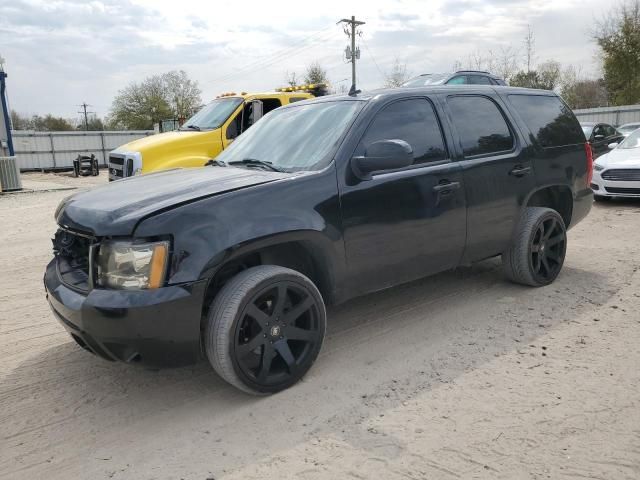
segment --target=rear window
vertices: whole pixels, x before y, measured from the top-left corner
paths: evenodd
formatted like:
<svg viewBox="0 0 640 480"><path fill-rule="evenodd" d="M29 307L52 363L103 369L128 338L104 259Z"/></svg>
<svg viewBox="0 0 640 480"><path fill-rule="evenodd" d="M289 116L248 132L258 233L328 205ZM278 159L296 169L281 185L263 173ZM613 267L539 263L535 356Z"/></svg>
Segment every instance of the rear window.
<svg viewBox="0 0 640 480"><path fill-rule="evenodd" d="M558 97L537 95L509 95L510 100L541 146L546 148L585 143L585 134L571 111Z"/></svg>

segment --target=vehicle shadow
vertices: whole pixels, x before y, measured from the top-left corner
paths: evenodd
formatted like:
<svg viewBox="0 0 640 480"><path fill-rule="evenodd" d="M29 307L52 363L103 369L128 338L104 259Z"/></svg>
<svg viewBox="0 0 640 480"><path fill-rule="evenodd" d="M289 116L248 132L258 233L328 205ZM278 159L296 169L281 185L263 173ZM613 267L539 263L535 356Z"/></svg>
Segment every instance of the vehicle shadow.
<svg viewBox="0 0 640 480"><path fill-rule="evenodd" d="M148 424L154 429L171 422L174 429L189 431L198 436L205 436L232 420L253 426L252 437L270 433L258 431L250 412L260 405L268 409L277 405L270 418L276 423L279 417L292 431L278 442L262 448L261 455L287 446L287 440L293 442L294 434L318 428L361 404L363 398L378 399L377 408L389 408L403 400L394 387L399 381L408 394L412 388L432 388L484 363L498 355L530 343L556 325L571 320L579 312L605 302L615 291L607 277L599 273L566 267L556 283L540 290L505 283L497 260L491 260L359 298L329 309L330 322L324 347L317 364L302 382L292 389L272 397L252 397L239 392L216 376L206 361L189 368L154 371L130 365L106 362L86 352L70 341L33 356L9 373L0 383L0 404L6 407L0 415L4 439L9 448L0 456L0 470L9 457L1 460L4 455L24 454L30 439L55 436L64 448L98 448L106 438L113 440L126 435L140 436L145 430L132 425ZM248 440L240 434L229 440L229 448ZM554 298L568 303L560 312L554 308ZM411 379L418 375L424 376L418 383ZM40 452L30 451L36 458Z"/></svg>
<svg viewBox="0 0 640 480"><path fill-rule="evenodd" d="M601 201L594 201L594 207L604 209L616 207L625 207L634 208L640 207L640 198L634 197L628 197L624 198L612 198L604 199Z"/></svg>

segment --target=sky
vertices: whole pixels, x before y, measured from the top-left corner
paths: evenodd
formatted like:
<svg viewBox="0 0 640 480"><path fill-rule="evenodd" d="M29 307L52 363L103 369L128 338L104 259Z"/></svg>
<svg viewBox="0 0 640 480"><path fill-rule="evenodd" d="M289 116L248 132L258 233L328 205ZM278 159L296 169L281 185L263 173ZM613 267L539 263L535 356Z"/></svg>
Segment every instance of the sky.
<svg viewBox="0 0 640 480"><path fill-rule="evenodd" d="M129 83L172 70L185 70L200 86L204 103L227 91L267 91L286 84L287 72L303 76L306 66L317 60L326 70L333 86L350 86L351 67L344 59L344 49L349 41L337 20L353 15L364 22L358 42L362 56L357 64L358 88L367 89L381 87L396 58L413 74L450 71L457 59L466 67L470 55L509 48L519 51L519 61L524 61L523 41L529 25L534 33L536 63L552 59L576 66L585 77L599 75L596 46L590 37L596 22L615 4L615 0L428 0L304 1L286 0L221 2L217 0L0 0L0 55L5 61L10 107L24 114L51 114L78 119L79 104L86 102L101 117L108 113L114 96Z"/></svg>

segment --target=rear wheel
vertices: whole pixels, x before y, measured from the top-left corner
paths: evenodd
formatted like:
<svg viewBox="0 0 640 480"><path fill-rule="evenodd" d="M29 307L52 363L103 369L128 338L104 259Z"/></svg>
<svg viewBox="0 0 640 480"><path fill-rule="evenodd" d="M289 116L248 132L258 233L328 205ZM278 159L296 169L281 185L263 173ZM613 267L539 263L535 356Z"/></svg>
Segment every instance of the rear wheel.
<svg viewBox="0 0 640 480"><path fill-rule="evenodd" d="M248 393L260 395L278 392L291 386L301 379L313 364L320 350L324 337L326 325L325 307L319 291L307 277L293 270L277 266L260 266L250 268L240 273L227 282L212 302L205 330L205 350L212 367L227 382Z"/></svg>
<svg viewBox="0 0 640 480"><path fill-rule="evenodd" d="M539 207L526 207L523 213L509 248L502 256L503 265L506 277L517 283L533 286L543 286L552 283L558 275L561 269L565 258L567 241L565 224L561 216L555 210Z"/></svg>

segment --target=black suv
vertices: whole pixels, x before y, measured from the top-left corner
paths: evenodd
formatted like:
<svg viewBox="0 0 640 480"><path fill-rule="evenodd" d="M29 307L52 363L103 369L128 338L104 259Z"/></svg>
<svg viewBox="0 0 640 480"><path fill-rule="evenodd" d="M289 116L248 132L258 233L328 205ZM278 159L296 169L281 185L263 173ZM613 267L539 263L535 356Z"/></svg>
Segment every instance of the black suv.
<svg viewBox="0 0 640 480"><path fill-rule="evenodd" d="M326 97L294 104L270 112L207 167L167 171L125 179L64 199L54 215L60 228L54 237L54 258L47 267L44 281L53 312L80 346L106 359L157 366L189 364L205 356L219 375L243 391L256 394L276 392L296 383L314 363L324 338L326 321L325 305L501 254L506 276L513 281L532 286L544 286L555 280L564 262L568 229L587 215L594 199L589 186L592 164L590 149L572 112L554 92L489 86L461 89L454 87L385 90L351 96Z"/></svg>

